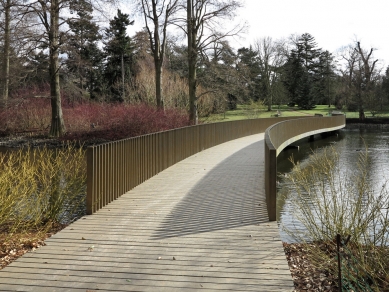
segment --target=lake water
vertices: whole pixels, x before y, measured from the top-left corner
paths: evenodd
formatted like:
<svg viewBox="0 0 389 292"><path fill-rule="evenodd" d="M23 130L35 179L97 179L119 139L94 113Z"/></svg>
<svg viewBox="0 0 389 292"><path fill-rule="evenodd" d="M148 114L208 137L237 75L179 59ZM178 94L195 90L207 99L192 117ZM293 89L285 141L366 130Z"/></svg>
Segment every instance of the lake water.
<svg viewBox="0 0 389 292"><path fill-rule="evenodd" d="M369 179L375 186L382 186L389 178L389 129L375 128L357 128L353 129L342 129L337 136L331 136L324 139L318 139L310 143L307 138L299 141L294 144L299 146L299 149L286 149L279 155L277 161L278 172L280 173L278 180L277 220L290 230L297 228L302 228L302 225L298 226L293 218L293 208L286 194L287 183L284 176L292 170L292 164L288 159L293 155L295 161L299 161L302 166L309 164L309 154L315 149L320 152L324 147L333 146L339 154L339 162L345 172L351 172L356 169L360 153L366 149L365 144L368 148L369 159ZM281 239L286 242L294 242L293 238L281 229Z"/></svg>

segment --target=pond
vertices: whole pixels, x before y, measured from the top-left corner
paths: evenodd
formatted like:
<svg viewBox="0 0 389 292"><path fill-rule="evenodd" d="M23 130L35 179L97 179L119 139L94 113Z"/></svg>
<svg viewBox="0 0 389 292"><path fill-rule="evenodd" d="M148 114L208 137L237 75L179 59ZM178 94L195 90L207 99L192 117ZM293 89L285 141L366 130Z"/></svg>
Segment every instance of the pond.
<svg viewBox="0 0 389 292"><path fill-rule="evenodd" d="M346 174L356 169L361 151L365 151L368 147L369 163L368 179L376 186L382 186L389 178L389 129L373 128L355 128L353 129L344 129L340 131L337 136L331 136L324 139L317 139L311 142L307 139L298 141L294 144L300 148L289 148L283 151L278 157L277 169L279 173L278 181L277 210L277 218L278 222L290 230L303 227L293 220L293 207L287 195L287 190L288 184L285 178L292 169L292 163L288 160L292 155L294 160L299 162L302 167L309 165L309 154L315 149L320 152L326 147L332 146L339 154L339 163ZM280 231L282 240L290 243L296 241L281 229Z"/></svg>

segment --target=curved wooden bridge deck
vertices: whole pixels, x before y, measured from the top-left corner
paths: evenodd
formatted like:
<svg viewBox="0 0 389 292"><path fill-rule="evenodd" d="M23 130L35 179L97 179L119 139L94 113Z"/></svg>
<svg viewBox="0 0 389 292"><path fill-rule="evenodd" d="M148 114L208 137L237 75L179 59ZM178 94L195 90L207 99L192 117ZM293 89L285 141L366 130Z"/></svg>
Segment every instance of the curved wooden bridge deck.
<svg viewBox="0 0 389 292"><path fill-rule="evenodd" d="M264 176L264 133L231 141L205 150L174 165L143 183L91 216L84 217L47 240L47 245L25 255L4 269L0 271L0 291L197 291L293 291L293 283L281 242L276 222L269 222L265 199Z"/></svg>

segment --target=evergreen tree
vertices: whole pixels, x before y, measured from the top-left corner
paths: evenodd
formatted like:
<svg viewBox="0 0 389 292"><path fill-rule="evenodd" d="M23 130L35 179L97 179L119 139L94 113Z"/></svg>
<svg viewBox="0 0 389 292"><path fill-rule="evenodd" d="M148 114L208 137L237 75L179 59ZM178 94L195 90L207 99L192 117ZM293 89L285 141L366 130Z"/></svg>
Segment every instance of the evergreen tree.
<svg viewBox="0 0 389 292"><path fill-rule="evenodd" d="M38 86L48 82L46 81L50 79L49 73L49 59L48 54L44 53L45 47L44 47L39 50L31 51L25 58L25 62L24 66L27 73L25 79L28 85L34 85L38 84Z"/></svg>
<svg viewBox="0 0 389 292"><path fill-rule="evenodd" d="M336 76L335 71L334 58L330 52L326 51L321 53L319 57L316 71L314 76L314 80L312 92L314 96L316 101L320 104L326 104L330 107L333 101L333 92L332 88L335 81Z"/></svg>
<svg viewBox="0 0 389 292"><path fill-rule="evenodd" d="M104 77L107 84L114 99L124 101L125 97L125 80L130 78L134 60L133 55L133 50L134 50L131 38L126 35L126 29L128 25L133 25L134 21L130 22L128 14L124 14L118 9L117 15L110 22L109 28L105 30L106 37L108 40L105 44L106 61L104 73Z"/></svg>
<svg viewBox="0 0 389 292"><path fill-rule="evenodd" d="M244 88L245 82L242 82L241 77L235 68L235 64L237 63L237 56L233 49L227 41L223 40L224 41L217 41L213 42L213 47L209 50L208 54L203 54L200 59L201 63L199 64L198 75L198 79L201 83L201 85L205 87L208 93L212 94L213 98L213 107L209 111L214 113L219 112L224 112L227 106L231 109L235 109L237 100L245 90Z"/></svg>
<svg viewBox="0 0 389 292"><path fill-rule="evenodd" d="M188 55L188 49L186 45L178 45L174 43L172 43L167 45L167 57L168 63L167 68L171 71L176 73L182 78L184 78L188 76L188 61L187 63Z"/></svg>
<svg viewBox="0 0 389 292"><path fill-rule="evenodd" d="M298 51L292 50L290 54L288 55L286 64L284 65L283 70L284 73L282 78L285 87L287 91L288 98L291 105L298 104L298 90L304 71L303 65L302 65L300 56Z"/></svg>
<svg viewBox="0 0 389 292"><path fill-rule="evenodd" d="M299 38L295 44L296 48L292 50L288 58L285 68L285 86L288 91L291 102L296 104L303 109L311 109L315 107L316 101L316 96L314 90L316 83L318 82L319 58L321 54L321 49L316 48L317 45L313 36L307 33L299 37Z"/></svg>
<svg viewBox="0 0 389 292"><path fill-rule="evenodd" d="M261 87L260 64L258 58L258 53L252 49L251 45L249 48L245 48L245 47L238 49L238 54L239 62L237 67L241 74L246 76L246 81L248 92L248 97L245 99L251 99L257 102L261 96Z"/></svg>
<svg viewBox="0 0 389 292"><path fill-rule="evenodd" d="M99 32L99 26L93 22L93 8L91 4L83 1L78 1L73 3L70 7L72 13L76 12L78 17L76 18L69 19L68 23L72 33L67 49L68 51L68 57L67 64L69 71L73 73L78 80L77 83L81 90L86 90L89 92L90 98L96 98L102 91L101 85L102 81L102 74L101 76L103 55L97 44L103 38Z"/></svg>

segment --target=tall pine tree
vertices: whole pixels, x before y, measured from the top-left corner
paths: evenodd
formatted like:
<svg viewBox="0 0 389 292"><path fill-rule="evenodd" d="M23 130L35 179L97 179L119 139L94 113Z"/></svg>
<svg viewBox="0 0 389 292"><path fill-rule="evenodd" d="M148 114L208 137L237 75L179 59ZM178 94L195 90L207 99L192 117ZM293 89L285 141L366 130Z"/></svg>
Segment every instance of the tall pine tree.
<svg viewBox="0 0 389 292"><path fill-rule="evenodd" d="M78 17L69 19L68 23L72 33L67 47L68 51L68 55L67 66L70 72L71 72L75 75L77 84L82 91L87 90L91 99L96 98L102 91L101 85L102 81L102 66L103 54L98 46L98 42L103 38L99 32L99 26L93 22L93 8L90 3L83 1L78 1L73 3L70 7L72 13L76 12Z"/></svg>
<svg viewBox="0 0 389 292"><path fill-rule="evenodd" d="M125 87L126 79L131 78L131 73L133 66L133 50L134 50L131 38L126 33L127 25L133 25L134 21L129 21L129 15L123 13L118 8L117 15L110 22L109 28L105 30L106 37L108 41L105 44L106 63L105 65L104 76L108 86L110 89L110 93L114 100L124 101L126 96Z"/></svg>
<svg viewBox="0 0 389 292"><path fill-rule="evenodd" d="M315 84L318 80L316 79L319 65L319 58L321 54L321 49L317 48L317 45L313 36L307 33L305 33L299 37L295 45L296 47L289 53L288 60L285 66L285 72L284 83L289 95L291 102L296 104L303 109L311 109L315 107L316 101L316 97L314 92Z"/></svg>
<svg viewBox="0 0 389 292"><path fill-rule="evenodd" d="M260 64L258 58L258 53L250 47L245 49L245 47L238 49L238 54L239 62L237 67L241 74L246 75L246 82L249 96L245 99L251 99L257 102L261 95Z"/></svg>

